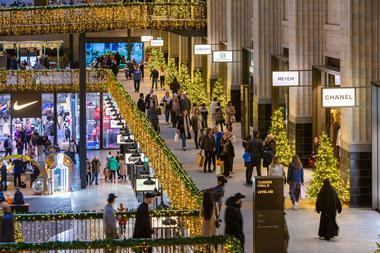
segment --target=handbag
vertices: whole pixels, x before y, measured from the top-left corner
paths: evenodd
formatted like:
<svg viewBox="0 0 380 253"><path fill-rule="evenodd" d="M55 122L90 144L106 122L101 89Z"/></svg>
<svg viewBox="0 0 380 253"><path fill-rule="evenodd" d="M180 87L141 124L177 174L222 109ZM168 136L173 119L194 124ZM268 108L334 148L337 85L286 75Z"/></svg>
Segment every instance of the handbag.
<svg viewBox="0 0 380 253"><path fill-rule="evenodd" d="M196 157L197 164L199 167L203 167L204 162L205 158L202 153L203 152L199 152Z"/></svg>
<svg viewBox="0 0 380 253"><path fill-rule="evenodd" d="M157 110L157 115L161 115L162 113L161 107L158 107Z"/></svg>
<svg viewBox="0 0 380 253"><path fill-rule="evenodd" d="M177 143L179 140L179 135L177 131L174 136L174 141Z"/></svg>

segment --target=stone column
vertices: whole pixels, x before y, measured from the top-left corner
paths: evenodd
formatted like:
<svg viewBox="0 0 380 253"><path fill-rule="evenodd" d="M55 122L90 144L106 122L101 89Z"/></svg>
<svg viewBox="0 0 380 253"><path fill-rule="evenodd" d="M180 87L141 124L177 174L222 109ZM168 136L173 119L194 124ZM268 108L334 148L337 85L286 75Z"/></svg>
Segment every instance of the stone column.
<svg viewBox="0 0 380 253"><path fill-rule="evenodd" d="M253 0L252 31L252 36L254 55L253 53L254 71L254 85L255 93L257 97L258 105L255 116L258 120L259 131L262 133L266 133L269 129L271 113L271 91L272 87L271 80L271 56L282 54L281 42L282 20L282 0Z"/></svg>
<svg viewBox="0 0 380 253"><path fill-rule="evenodd" d="M354 207L370 206L371 202L371 89L371 81L380 80L380 21L379 17L380 11L380 2L377 0L368 0L364 1L356 0L341 0L342 52L341 64L342 84L343 87L358 87L357 92L357 97L358 107L342 109L341 118L341 131L342 135L341 156L341 165L342 171L350 178L350 190L351 200L350 205Z"/></svg>
<svg viewBox="0 0 380 253"><path fill-rule="evenodd" d="M322 50L323 28L323 0L287 0L289 16L288 23L288 28L289 48L289 70L311 70L313 65L323 64ZM293 88L289 88L289 106L288 129L289 137L295 141L296 148L296 152L301 158L305 155L311 154L312 148L312 112L311 108L312 102L312 88L311 84L312 78L311 71L300 73L301 86L309 86L311 87Z"/></svg>

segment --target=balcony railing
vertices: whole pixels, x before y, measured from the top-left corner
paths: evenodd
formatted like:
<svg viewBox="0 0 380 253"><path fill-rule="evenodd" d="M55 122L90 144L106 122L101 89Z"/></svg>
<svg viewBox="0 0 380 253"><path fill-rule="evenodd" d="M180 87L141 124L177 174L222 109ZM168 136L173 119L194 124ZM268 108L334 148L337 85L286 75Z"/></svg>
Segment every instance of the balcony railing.
<svg viewBox="0 0 380 253"><path fill-rule="evenodd" d="M17 225L20 229L20 235L16 234L16 238L25 242L41 243L46 242L63 241L67 242L74 241L88 241L101 240L105 239L103 228L103 212L81 212L79 213L63 213L29 214L15 214L15 220ZM155 210L150 213L152 225L157 231L156 239L157 238L190 237L194 231L195 227L187 227L186 224L190 224L199 218L199 210L192 211L170 210ZM122 218L126 223L124 227L119 227L120 238L127 239L132 238L135 224L136 211L118 212L117 214L118 219Z"/></svg>
<svg viewBox="0 0 380 253"><path fill-rule="evenodd" d="M183 253L187 252L192 253L196 252L209 253L242 253L244 252L236 238L224 236L214 236L212 237L173 238L165 239L139 239L117 240L82 241L64 242L32 243L0 243L0 252L16 252L20 253L33 252L37 252L41 253L48 252L68 252L72 253L76 252L81 253L104 252L120 253L139 252L160 252L164 253L169 252L178 252Z"/></svg>
<svg viewBox="0 0 380 253"><path fill-rule="evenodd" d="M154 169L154 173L160 182L169 199L173 209L184 210L198 210L201 202L201 195L199 190L189 175L158 133L153 129L145 114L138 109L136 104L120 82L116 78L109 69L99 69L99 70L87 70L87 80L95 79L94 83L98 87L109 92L117 104L123 117L128 125L135 138L139 143L142 150L149 160ZM70 80L73 82L71 86L79 90L79 77L71 78L77 70L68 70L56 71L52 70L30 71L13 71L9 72L5 71L0 71L0 91L5 92L9 91L10 87L17 87L10 89L25 91L50 92L57 91L55 87L63 87L70 86ZM193 230L192 235L200 235L201 220L199 219L185 219L185 227ZM44 82L33 82L33 80L38 80L41 75L52 76L56 76L51 78L47 77ZM14 80L8 79L11 74L19 77Z"/></svg>
<svg viewBox="0 0 380 253"><path fill-rule="evenodd" d="M135 2L133 3L121 3L99 4L68 6L19 7L15 8L4 8L0 9L0 36L21 35L33 35L63 33L94 32L127 29L145 29L168 30L193 30L205 28L207 23L207 12L205 3L195 3L187 2L178 4L176 3L146 3Z"/></svg>

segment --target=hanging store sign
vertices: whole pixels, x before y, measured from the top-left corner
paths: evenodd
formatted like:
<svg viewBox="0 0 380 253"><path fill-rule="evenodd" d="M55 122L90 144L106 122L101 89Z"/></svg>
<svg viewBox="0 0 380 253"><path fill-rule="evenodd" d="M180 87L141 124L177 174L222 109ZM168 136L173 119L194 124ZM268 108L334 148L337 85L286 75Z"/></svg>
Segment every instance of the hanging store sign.
<svg viewBox="0 0 380 253"><path fill-rule="evenodd" d="M356 106L356 95L355 88L323 88L322 91L322 107L326 108L339 107L352 107Z"/></svg>
<svg viewBox="0 0 380 253"><path fill-rule="evenodd" d="M149 41L153 40L153 36L141 36L141 42L151 42Z"/></svg>
<svg viewBox="0 0 380 253"><path fill-rule="evenodd" d="M150 46L153 47L160 47L164 46L164 42L163 39L155 39L157 40L152 39L151 41L150 39Z"/></svg>
<svg viewBox="0 0 380 253"><path fill-rule="evenodd" d="M41 116L42 104L41 97L41 93L29 92L20 92L18 93L13 93L11 96L11 116L14 118L40 118Z"/></svg>
<svg viewBox="0 0 380 253"><path fill-rule="evenodd" d="M210 55L212 54L212 50L211 45L205 44L201 44L197 45L194 45L194 55Z"/></svg>
<svg viewBox="0 0 380 253"><path fill-rule="evenodd" d="M272 86L277 87L286 87L299 86L300 82L299 81L299 71L273 71L272 74Z"/></svg>
<svg viewBox="0 0 380 253"><path fill-rule="evenodd" d="M232 51L213 51L213 62L217 63L224 62L233 62L233 55Z"/></svg>
<svg viewBox="0 0 380 253"><path fill-rule="evenodd" d="M158 180L155 178L149 178L151 179L145 178L141 178L143 179L136 179L136 192L152 192L156 189L158 189Z"/></svg>
<svg viewBox="0 0 380 253"><path fill-rule="evenodd" d="M125 120L120 120L122 121L116 120L110 120L110 128L113 129L119 129L123 128L123 127L125 124Z"/></svg>
<svg viewBox="0 0 380 253"><path fill-rule="evenodd" d="M134 136L133 135L127 136L123 136L122 134L118 134L117 137L117 141L115 142L119 145L127 144L126 139L127 141L129 137L130 139L133 140L134 140Z"/></svg>

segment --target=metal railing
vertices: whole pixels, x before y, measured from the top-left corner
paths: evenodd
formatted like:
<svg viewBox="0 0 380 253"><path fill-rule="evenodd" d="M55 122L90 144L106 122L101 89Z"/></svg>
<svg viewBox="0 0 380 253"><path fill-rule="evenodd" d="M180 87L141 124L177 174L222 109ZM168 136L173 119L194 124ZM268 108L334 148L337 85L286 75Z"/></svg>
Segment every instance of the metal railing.
<svg viewBox="0 0 380 253"><path fill-rule="evenodd" d="M81 212L79 213L67 213L15 214L15 220L19 227L23 242L39 243L61 241L67 242L74 241L87 241L102 240L106 238L103 229L103 216L102 212ZM157 210L151 212L151 218L152 226L157 232L154 238L162 238L185 237L191 236L191 229L185 225L200 218L198 210L191 211L169 210ZM118 230L120 238L125 239L132 238L135 225L136 210L135 211L121 212L117 213L117 217L125 222L125 226L119 225Z"/></svg>
<svg viewBox="0 0 380 253"><path fill-rule="evenodd" d="M242 253L244 252L236 238L224 236L214 236L212 237L173 238L169 239L139 239L117 240L82 241L64 242L34 243L0 243L0 252L37 252L41 253L46 252L79 252L83 253L102 252L124 253L133 252L160 252L164 253L169 252L184 252L221 253Z"/></svg>
<svg viewBox="0 0 380 253"><path fill-rule="evenodd" d="M0 8L0 36L21 35L32 35L62 33L95 32L125 29L141 29L172 30L182 29L183 30L195 30L205 28L207 24L207 12L206 3L193 3L189 2L179 3L154 3L135 2L131 3L88 4L84 5L29 7Z"/></svg>

